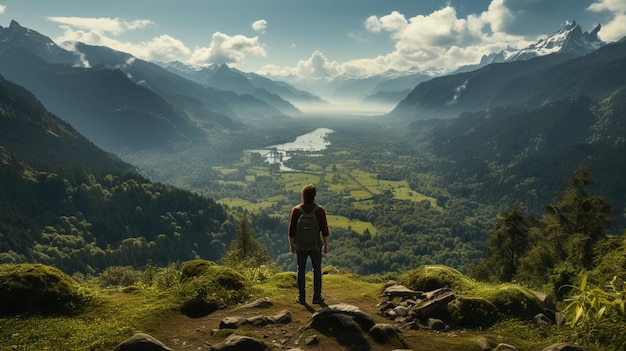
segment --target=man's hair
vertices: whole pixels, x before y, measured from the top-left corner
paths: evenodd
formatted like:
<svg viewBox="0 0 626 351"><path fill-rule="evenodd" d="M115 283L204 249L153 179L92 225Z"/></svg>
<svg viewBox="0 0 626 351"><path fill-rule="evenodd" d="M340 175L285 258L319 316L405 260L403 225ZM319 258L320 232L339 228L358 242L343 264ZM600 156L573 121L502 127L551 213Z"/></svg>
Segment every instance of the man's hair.
<svg viewBox="0 0 626 351"><path fill-rule="evenodd" d="M316 189L315 185L311 184L308 184L303 187L302 192L302 199L303 203L313 203L315 198L316 193Z"/></svg>

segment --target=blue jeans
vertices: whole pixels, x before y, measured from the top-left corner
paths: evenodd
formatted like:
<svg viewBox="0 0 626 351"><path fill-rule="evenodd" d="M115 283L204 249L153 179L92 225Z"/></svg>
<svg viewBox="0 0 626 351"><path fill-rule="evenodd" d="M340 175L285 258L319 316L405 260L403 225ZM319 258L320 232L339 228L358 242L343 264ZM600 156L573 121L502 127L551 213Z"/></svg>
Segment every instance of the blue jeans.
<svg viewBox="0 0 626 351"><path fill-rule="evenodd" d="M306 296L305 289L306 283L305 278L307 258L310 257L314 276L313 287L314 292L313 297L315 299L321 297L322 279L321 269L322 253L313 251L298 251L297 254L298 267L297 274L297 279L299 294L298 298L302 301L304 301Z"/></svg>

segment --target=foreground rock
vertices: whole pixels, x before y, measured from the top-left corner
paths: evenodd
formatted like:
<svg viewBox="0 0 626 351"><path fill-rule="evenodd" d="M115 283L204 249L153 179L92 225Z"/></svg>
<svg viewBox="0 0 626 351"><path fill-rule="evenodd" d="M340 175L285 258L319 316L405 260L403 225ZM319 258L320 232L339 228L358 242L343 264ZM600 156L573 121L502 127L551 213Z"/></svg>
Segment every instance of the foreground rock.
<svg viewBox="0 0 626 351"><path fill-rule="evenodd" d="M174 351L165 345L155 338L147 334L139 333L134 335L128 339L119 344L113 351Z"/></svg>

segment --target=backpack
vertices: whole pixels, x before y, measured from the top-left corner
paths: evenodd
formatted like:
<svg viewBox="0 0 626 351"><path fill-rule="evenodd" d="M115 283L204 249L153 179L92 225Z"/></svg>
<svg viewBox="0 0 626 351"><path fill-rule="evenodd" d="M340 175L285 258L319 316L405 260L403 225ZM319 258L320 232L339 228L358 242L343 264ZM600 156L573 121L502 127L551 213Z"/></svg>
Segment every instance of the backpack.
<svg viewBox="0 0 626 351"><path fill-rule="evenodd" d="M301 214L297 222L295 238L295 243L297 251L314 251L319 252L322 248L322 243L320 235L320 228L318 220L315 214L319 207L317 204L310 213L306 213L301 205L296 207L301 213Z"/></svg>

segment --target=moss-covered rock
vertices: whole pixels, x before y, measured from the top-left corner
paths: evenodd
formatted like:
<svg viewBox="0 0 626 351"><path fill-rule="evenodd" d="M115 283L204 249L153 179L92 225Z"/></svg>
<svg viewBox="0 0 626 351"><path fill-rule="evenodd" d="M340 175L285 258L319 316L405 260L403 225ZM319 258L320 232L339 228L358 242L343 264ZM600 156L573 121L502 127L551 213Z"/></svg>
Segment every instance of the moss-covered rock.
<svg viewBox="0 0 626 351"><path fill-rule="evenodd" d="M502 284L484 292L484 297L490 301L502 314L516 318L529 320L539 313L544 313L547 309L534 292L515 284Z"/></svg>
<svg viewBox="0 0 626 351"><path fill-rule="evenodd" d="M214 262L206 260L194 260L185 262L181 268L181 283L203 275L209 271L213 267L218 265Z"/></svg>
<svg viewBox="0 0 626 351"><path fill-rule="evenodd" d="M490 302L483 298L476 298L460 296L447 305L450 319L448 322L457 326L467 328L477 328L488 327L494 324L499 318L497 307Z"/></svg>
<svg viewBox="0 0 626 351"><path fill-rule="evenodd" d="M438 265L425 265L409 272L402 276L399 280L401 284L413 290L420 291L431 291L442 288L448 288L460 293L464 293L471 289L472 281L457 270L446 266Z"/></svg>
<svg viewBox="0 0 626 351"><path fill-rule="evenodd" d="M67 315L80 312L89 300L89 296L82 292L78 283L57 268L40 264L18 264L16 265L0 265L0 315L9 316L23 314L39 314L43 315L58 314L63 314Z"/></svg>
<svg viewBox="0 0 626 351"><path fill-rule="evenodd" d="M181 269L181 282L180 287L181 311L191 317L199 317L208 315L222 306L241 302L248 298L249 294L249 284L246 278L238 272L230 268L220 266L210 261L199 260L196 260L185 263Z"/></svg>
<svg viewBox="0 0 626 351"><path fill-rule="evenodd" d="M276 274L270 278L269 283L277 288L286 289L297 289L297 274L294 272L282 272Z"/></svg>

